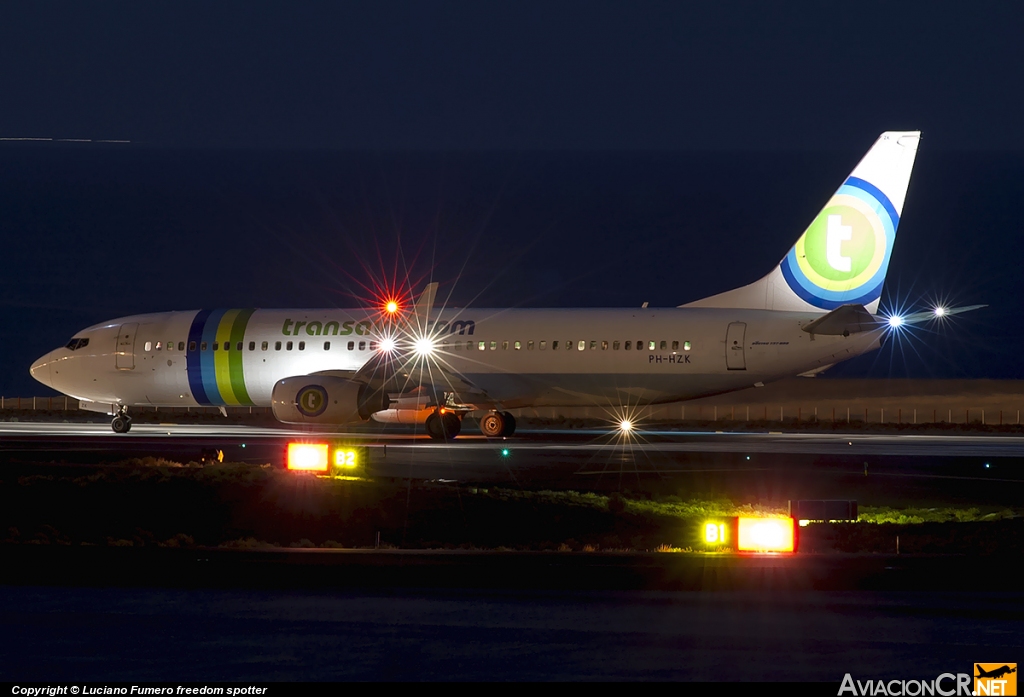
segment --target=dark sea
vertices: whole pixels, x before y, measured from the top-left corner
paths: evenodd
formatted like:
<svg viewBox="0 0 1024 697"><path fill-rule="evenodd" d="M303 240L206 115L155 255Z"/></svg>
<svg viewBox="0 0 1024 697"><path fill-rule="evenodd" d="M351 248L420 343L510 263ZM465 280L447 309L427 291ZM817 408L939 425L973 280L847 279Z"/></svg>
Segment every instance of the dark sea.
<svg viewBox="0 0 1024 697"><path fill-rule="evenodd" d="M124 145L42 144L0 146L0 393L8 397L50 394L28 376L28 365L87 325L132 313L222 307L349 307L371 302L376 290L393 285L418 291L429 280L440 281L439 299L451 306L588 307L674 306L754 281L775 267L864 151L769 153L705 152L545 152L415 153L316 151L171 150ZM919 153L888 274L882 307L922 309L941 301L952 305L985 304L989 307L942 324L906 333L877 352L832 368L822 377L1024 378L1024 369L1012 354L1021 345L1024 278L1024 239L1018 210L1024 178L1024 154L931 152L926 140Z"/></svg>

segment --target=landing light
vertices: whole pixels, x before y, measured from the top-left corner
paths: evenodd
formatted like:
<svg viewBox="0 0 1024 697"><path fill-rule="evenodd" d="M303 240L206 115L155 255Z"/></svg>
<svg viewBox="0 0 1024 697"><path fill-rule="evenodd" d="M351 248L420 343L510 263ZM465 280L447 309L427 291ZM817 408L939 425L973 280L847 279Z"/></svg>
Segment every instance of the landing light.
<svg viewBox="0 0 1024 697"><path fill-rule="evenodd" d="M631 421L627 420L622 420L619 424L619 430L623 433L630 433L633 429L633 425Z"/></svg>
<svg viewBox="0 0 1024 697"><path fill-rule="evenodd" d="M388 337L380 340L379 347L380 351L384 353L390 353L395 350L396 345L396 341L392 338Z"/></svg>
<svg viewBox="0 0 1024 697"><path fill-rule="evenodd" d="M888 323L891 328L896 328L900 327L903 323L903 317L898 315L894 315L888 318Z"/></svg>
<svg viewBox="0 0 1024 697"><path fill-rule="evenodd" d="M934 309L935 316L940 318L946 315L946 310L943 306L939 306Z"/></svg>
<svg viewBox="0 0 1024 697"><path fill-rule="evenodd" d="M434 352L435 348L434 342L428 337L422 337L414 340L414 350L417 355L424 356L429 356Z"/></svg>
<svg viewBox="0 0 1024 697"><path fill-rule="evenodd" d="M399 306L397 302L393 300L386 302L385 309L389 314L393 314L397 312L399 308Z"/></svg>

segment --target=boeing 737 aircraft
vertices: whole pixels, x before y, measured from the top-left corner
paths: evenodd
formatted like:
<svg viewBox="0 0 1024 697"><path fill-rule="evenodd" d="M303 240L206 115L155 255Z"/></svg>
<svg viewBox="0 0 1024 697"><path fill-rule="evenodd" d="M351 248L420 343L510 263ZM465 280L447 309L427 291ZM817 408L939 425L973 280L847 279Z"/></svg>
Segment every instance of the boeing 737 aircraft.
<svg viewBox="0 0 1024 697"><path fill-rule="evenodd" d="M516 422L507 410L518 407L596 405L633 407L678 401L747 388L781 378L820 371L836 363L878 348L889 323L876 314L921 133L884 132L776 267L756 283L671 309L435 309L433 283L413 306L360 309L236 309L154 313L117 318L79 331L66 345L44 355L30 368L33 378L82 402L80 406L113 415L112 429L122 434L130 429L129 407L141 405L162 407L250 405L271 407L277 420L291 424L343 425L368 420L423 424L435 439L452 439L460 432L462 416L470 410L483 411L480 429L487 437L511 436Z"/></svg>

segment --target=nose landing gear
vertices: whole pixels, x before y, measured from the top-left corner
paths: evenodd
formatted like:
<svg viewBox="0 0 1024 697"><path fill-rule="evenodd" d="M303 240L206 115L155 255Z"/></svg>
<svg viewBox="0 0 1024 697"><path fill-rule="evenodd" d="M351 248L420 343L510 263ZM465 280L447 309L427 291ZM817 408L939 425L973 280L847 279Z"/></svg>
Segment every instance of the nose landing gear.
<svg viewBox="0 0 1024 697"><path fill-rule="evenodd" d="M111 428L116 433L126 433L130 431L132 422L130 418L127 414L127 410L125 407L121 407L117 414L114 417L111 422Z"/></svg>

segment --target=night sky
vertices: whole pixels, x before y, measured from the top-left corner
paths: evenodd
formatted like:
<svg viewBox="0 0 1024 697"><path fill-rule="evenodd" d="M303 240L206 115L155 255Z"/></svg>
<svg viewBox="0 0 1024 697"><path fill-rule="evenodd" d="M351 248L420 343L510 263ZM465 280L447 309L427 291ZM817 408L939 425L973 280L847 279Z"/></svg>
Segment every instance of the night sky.
<svg viewBox="0 0 1024 697"><path fill-rule="evenodd" d="M6 7L0 29L0 138L90 139L95 142L0 141L0 304L0 389L5 395L44 393L26 375L29 362L88 324L133 312L224 306L352 306L383 278L437 279L453 303L498 306L671 306L755 280L775 264L882 130L921 129L924 135L886 287L891 303L942 298L993 306L910 349L859 360L836 374L957 377L1024 377L1013 358L1021 339L1019 199L1024 175L1024 23L1013 3L724 3L567 2L166 3L18 3Z"/></svg>

